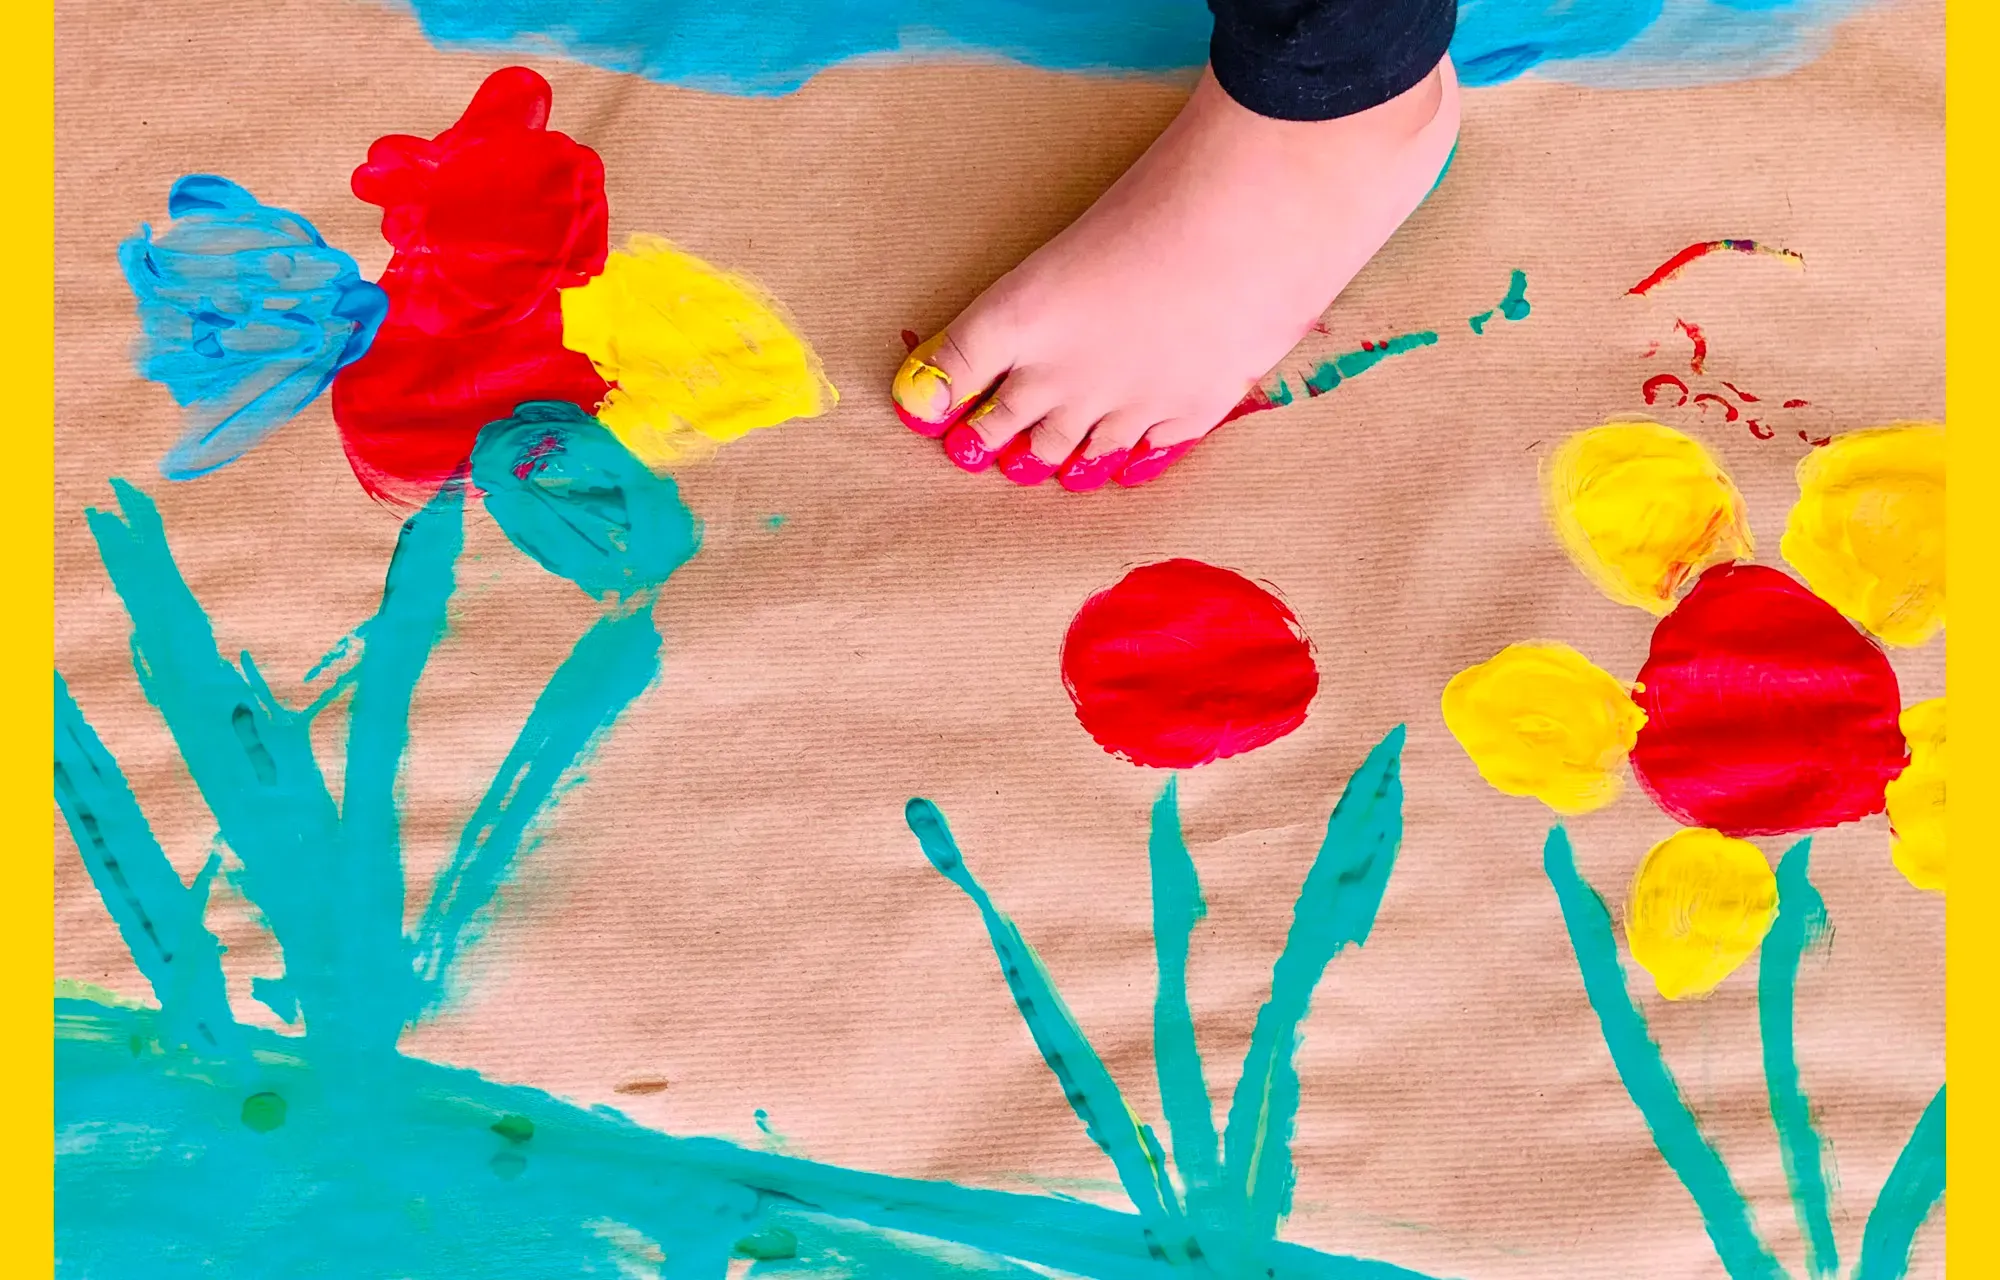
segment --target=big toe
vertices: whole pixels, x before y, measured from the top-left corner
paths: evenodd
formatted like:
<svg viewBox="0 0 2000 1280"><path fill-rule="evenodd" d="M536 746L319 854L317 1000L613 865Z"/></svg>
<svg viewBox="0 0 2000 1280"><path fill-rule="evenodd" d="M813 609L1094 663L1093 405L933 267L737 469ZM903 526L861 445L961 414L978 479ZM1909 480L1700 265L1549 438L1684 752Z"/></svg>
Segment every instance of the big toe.
<svg viewBox="0 0 2000 1280"><path fill-rule="evenodd" d="M996 348L993 343L974 344L967 335L966 317L959 318L951 327L914 347L894 378L890 392L899 418L913 430L931 437L943 436L1006 371L1005 363L985 353Z"/></svg>

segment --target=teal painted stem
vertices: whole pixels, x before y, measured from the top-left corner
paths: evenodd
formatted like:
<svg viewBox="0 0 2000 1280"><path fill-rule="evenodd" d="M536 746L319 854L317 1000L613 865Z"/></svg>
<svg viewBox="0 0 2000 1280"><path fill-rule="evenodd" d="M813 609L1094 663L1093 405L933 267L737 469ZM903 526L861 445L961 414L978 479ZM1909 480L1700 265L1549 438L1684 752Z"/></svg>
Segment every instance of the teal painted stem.
<svg viewBox="0 0 2000 1280"><path fill-rule="evenodd" d="M906 804L906 820L928 860L947 879L960 888L978 908L1009 989L1037 1047L1092 1140L1109 1156L1140 1217L1163 1250L1184 1250L1184 1220L1153 1134L1135 1115L1053 984L1038 956L970 872L940 810L930 801L914 797Z"/></svg>
<svg viewBox="0 0 2000 1280"><path fill-rule="evenodd" d="M1890 1173L1867 1222L1854 1280L1898 1280L1906 1274L1915 1235L1945 1191L1946 1180L1946 1113L1945 1086L1941 1086L1918 1121Z"/></svg>
<svg viewBox="0 0 2000 1280"><path fill-rule="evenodd" d="M226 1052L237 1045L236 1029L219 960L223 949L204 921L209 887L220 860L213 854L191 887L183 884L152 831L120 767L83 716L59 672L54 677L54 792L93 884L115 922L135 964L151 986L162 1009L163 1035L198 1052Z"/></svg>
<svg viewBox="0 0 2000 1280"><path fill-rule="evenodd" d="M1325 837L1300 891L1287 941L1273 969L1271 995L1259 1012L1227 1120L1224 1181L1241 1195L1240 1237L1247 1246L1274 1238L1279 1221L1289 1212L1295 1171L1290 1147L1301 1093L1294 1057L1313 992L1329 962L1347 946L1364 944L1372 928L1401 842L1403 794L1398 767L1406 730L1398 725L1372 751L1350 779L1329 820Z"/></svg>
<svg viewBox="0 0 2000 1280"><path fill-rule="evenodd" d="M484 797L466 823L451 862L438 877L418 929L416 952L421 976L434 1003L446 998L451 967L470 940L476 923L525 850L533 822L553 798L561 781L589 754L601 736L658 674L661 639L651 612L653 598L647 594L632 607L615 610L589 627L545 686Z"/></svg>
<svg viewBox="0 0 2000 1280"><path fill-rule="evenodd" d="M1544 868L1557 896L1589 1001L1599 1020L1606 1046L1624 1087L1648 1125L1658 1150L1693 1198L1720 1259L1733 1280L1783 1280L1785 1273L1756 1233L1749 1208L1718 1154L1705 1138L1651 1035L1643 1012L1632 1001L1618 953L1610 915L1601 897L1579 876L1566 830L1559 824L1551 829L1544 850Z"/></svg>
<svg viewBox="0 0 2000 1280"><path fill-rule="evenodd" d="M359 1052L392 1048L401 1026L400 1010L372 999L345 973L344 925L334 906L342 839L337 811L312 752L309 721L280 704L245 653L237 665L220 657L209 621L181 575L168 546L158 509L146 495L122 480L110 482L124 514L92 509L85 515L114 588L132 621L134 663L142 688L163 717L225 841L242 862L240 884L265 917L284 950L285 977L260 989L285 993L273 1007L304 1013L310 1032L325 1032Z"/></svg>
<svg viewBox="0 0 2000 1280"><path fill-rule="evenodd" d="M404 885L396 782L409 739L409 714L415 687L446 627L447 606L455 587L454 564L463 544L463 487L447 484L424 509L407 519L392 555L378 612L358 630L362 654L350 671L352 685L341 808L342 849L335 886L335 903L344 921L345 973L393 1008L400 1024L414 1020L424 1003L413 969L414 951L404 932Z"/></svg>
<svg viewBox="0 0 2000 1280"><path fill-rule="evenodd" d="M1207 913L1194 864L1186 846L1178 812L1177 780L1171 778L1153 808L1149 849L1158 980L1154 1012L1155 1058L1163 1109L1172 1139L1174 1163L1185 1187L1190 1211L1196 1213L1220 1177L1218 1138L1187 993L1187 970L1192 930Z"/></svg>
<svg viewBox="0 0 2000 1280"><path fill-rule="evenodd" d="M1823 900L1809 878L1812 840L1802 839L1783 855L1777 872L1778 914L1760 950L1758 1003L1764 1066L1771 1112L1780 1141L1783 1161L1802 1235L1806 1241L1808 1270L1817 1277L1838 1271L1838 1252L1830 1218L1829 1195L1822 1138L1814 1124L1811 1105L1802 1085L1795 1049L1795 995L1802 953L1824 935L1827 919Z"/></svg>

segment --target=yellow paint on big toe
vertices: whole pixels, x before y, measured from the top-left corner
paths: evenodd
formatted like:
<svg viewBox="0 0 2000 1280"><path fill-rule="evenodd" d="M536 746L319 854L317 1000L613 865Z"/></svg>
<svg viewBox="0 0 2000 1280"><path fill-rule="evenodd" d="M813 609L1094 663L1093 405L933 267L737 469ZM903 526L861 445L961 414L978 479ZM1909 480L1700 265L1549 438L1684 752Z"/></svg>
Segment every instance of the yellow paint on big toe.
<svg viewBox="0 0 2000 1280"><path fill-rule="evenodd" d="M1912 754L1910 765L1886 787L1887 812L1895 838L1893 853L1894 864L1916 888L1945 892L1946 818L1946 715L1944 698L1937 698L1906 708L1898 721Z"/></svg>
<svg viewBox="0 0 2000 1280"><path fill-rule="evenodd" d="M1755 951L1774 921L1777 905L1776 878L1763 853L1753 844L1702 827L1682 830L1655 845L1644 859L1635 878L1626 914L1627 939L1633 959L1651 975L1660 994L1669 1001L1707 995Z"/></svg>
<svg viewBox="0 0 2000 1280"><path fill-rule="evenodd" d="M1840 435L1802 460L1797 471L1801 494L1790 515L1780 551L1817 594L1889 644L1918 646L1945 626L1946 592L1945 507L1945 433L1938 424L1899 423Z"/></svg>
<svg viewBox="0 0 2000 1280"><path fill-rule="evenodd" d="M1613 600L1663 615L1671 611L1681 587L1708 566L1750 556L1753 546L1742 497L1727 474L1701 444L1681 433L1654 422L1614 422L1572 435L1553 456L1545 492L1552 526L1572 561Z"/></svg>
<svg viewBox="0 0 2000 1280"><path fill-rule="evenodd" d="M654 236L634 235L625 250L610 254L603 272L580 287L561 291L565 347L588 355L601 376L613 384L597 418L647 465L659 467L765 427L820 414L838 398L810 347L790 330L777 307L748 281L723 272Z"/></svg>
<svg viewBox="0 0 2000 1280"><path fill-rule="evenodd" d="M1485 779L1505 794L1533 796L1561 814L1580 814L1608 804L1621 790L1623 766L1647 717L1631 698L1628 687L1566 644L1532 642L1511 645L1489 660L1459 673L1446 686L1441 699L1444 721Z"/></svg>
<svg viewBox="0 0 2000 1280"><path fill-rule="evenodd" d="M892 397L905 411L922 420L942 421L951 409L951 378L932 361L943 343L945 335L941 333L921 343L912 350L892 381Z"/></svg>

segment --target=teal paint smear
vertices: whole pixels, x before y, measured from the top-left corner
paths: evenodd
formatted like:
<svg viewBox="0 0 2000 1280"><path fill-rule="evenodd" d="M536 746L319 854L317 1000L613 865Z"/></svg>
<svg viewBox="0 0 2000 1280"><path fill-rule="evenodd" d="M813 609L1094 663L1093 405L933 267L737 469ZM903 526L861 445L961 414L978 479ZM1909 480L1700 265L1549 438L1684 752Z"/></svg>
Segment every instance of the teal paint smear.
<svg viewBox="0 0 2000 1280"><path fill-rule="evenodd" d="M1516 268L1511 273L1509 290L1498 306L1499 311L1507 321L1518 322L1527 318L1532 309L1526 295L1527 278L1523 270Z"/></svg>
<svg viewBox="0 0 2000 1280"><path fill-rule="evenodd" d="M1398 767L1406 730L1398 725L1373 750L1350 779L1328 822L1325 838L1301 888L1286 943L1273 969L1270 997L1260 1009L1229 1112L1225 1140L1225 1179L1242 1197L1241 1239L1252 1247L1274 1238L1279 1221L1289 1212L1295 1176L1291 1144L1301 1093L1294 1057L1313 993L1328 964L1345 948L1364 944L1373 926L1401 842L1403 794Z"/></svg>
<svg viewBox="0 0 2000 1280"><path fill-rule="evenodd" d="M455 588L454 564L463 546L464 496L460 485L448 484L404 524L388 568L380 608L358 631L362 654L351 670L353 691L348 723L341 815L341 846L330 900L340 922L347 969L398 1011L399 1025L412 1019L423 998L413 970L414 951L404 934L404 883L396 782L408 743L410 709L415 687L446 627L448 602Z"/></svg>
<svg viewBox="0 0 2000 1280"><path fill-rule="evenodd" d="M416 936L418 971L434 1004L446 998L451 967L469 941L480 917L525 850L532 823L556 795L559 784L580 764L618 717L658 675L661 640L647 600L644 607L603 617L584 633L546 685L489 788L465 826L452 859L437 879Z"/></svg>
<svg viewBox="0 0 2000 1280"><path fill-rule="evenodd" d="M142 334L135 358L140 375L164 384L184 411L185 433L159 463L169 479L188 480L226 466L324 393L337 371L365 355L387 311L386 293L360 276L354 258L329 246L308 220L292 211L262 204L242 186L221 177L189 174L173 183L168 199L169 225L158 236L146 225L118 247L119 263L136 303Z"/></svg>
<svg viewBox="0 0 2000 1280"><path fill-rule="evenodd" d="M1890 1173L1867 1220L1854 1280L1899 1280L1906 1272L1915 1235L1945 1191L1947 1137L1945 1088L1942 1084L1918 1121Z"/></svg>
<svg viewBox="0 0 2000 1280"><path fill-rule="evenodd" d="M486 508L516 547L553 573L566 578L594 597L610 593L626 598L659 586L700 548L700 524L682 502L673 479L654 474L593 417L568 402L536 401L518 405L514 416L482 427L472 452L471 479L486 494Z"/></svg>
<svg viewBox="0 0 2000 1280"><path fill-rule="evenodd" d="M1605 1043L1624 1087L1648 1125L1660 1153L1694 1200L1716 1252L1732 1280L1784 1280L1784 1272L1756 1233L1749 1208L1718 1154L1705 1138L1651 1035L1643 1012L1632 1002L1605 902L1577 872L1567 831L1559 824L1551 829L1544 849L1544 870L1556 893L1589 1001L1599 1020Z"/></svg>
<svg viewBox="0 0 2000 1280"><path fill-rule="evenodd" d="M118 928L133 961L152 988L161 1010L163 1032L172 1043L210 1052L234 1048L236 1025L228 1004L220 960L222 948L204 920L211 882L221 860L213 853L191 887L184 885L158 842L121 769L82 714L60 673L54 676L54 795L93 883Z"/></svg>
<svg viewBox="0 0 2000 1280"><path fill-rule="evenodd" d="M1468 318L1468 324L1475 335L1483 335L1484 327L1492 318L1495 313L1490 309Z"/></svg>
<svg viewBox="0 0 2000 1280"><path fill-rule="evenodd" d="M847 62L885 58L997 57L1048 70L1108 73L1161 72L1199 68L1206 60L1212 24L1203 0L783 0L761 6L755 16L690 0L608 0L582 7L565 0L409 0L428 38L446 47L554 51L594 66L713 92L761 95L791 92L822 70ZM1835 22L1863 6L1861 0L1546 0L1462 0L1451 52L1464 85L1496 84L1535 69L1545 77L1611 87L1656 87L1725 81L1789 71L1819 55Z"/></svg>
<svg viewBox="0 0 2000 1280"><path fill-rule="evenodd" d="M1158 979L1154 1013L1155 1058L1163 1110L1172 1140L1174 1162L1185 1188L1189 1206L1196 1214L1220 1179L1218 1137L1187 994L1187 970L1192 930L1207 914L1195 867L1186 845L1179 817L1177 779L1170 779L1153 809L1149 848Z"/></svg>
<svg viewBox="0 0 2000 1280"><path fill-rule="evenodd" d="M1302 378L1309 394L1316 396L1330 392L1346 380L1368 371L1386 359L1438 343L1438 334L1433 331L1420 331L1396 336L1381 343L1340 354L1322 363ZM1291 399L1289 388L1284 388L1285 398L1281 400L1273 393L1272 404L1287 404Z"/></svg>
<svg viewBox="0 0 2000 1280"><path fill-rule="evenodd" d="M1004 978L1037 1047L1093 1142L1110 1158L1132 1202L1161 1247L1180 1246L1181 1214L1178 1200L1170 1184L1156 1138L1132 1112L1110 1074L1076 1022L1036 954L1010 919L1000 912L967 867L941 812L928 800L913 798L906 804L906 821L931 865L969 897L980 912Z"/></svg>
<svg viewBox="0 0 2000 1280"><path fill-rule="evenodd" d="M782 514L773 514L765 517L765 523L768 528L773 531L779 530L787 523L788 517Z"/></svg>
<svg viewBox="0 0 2000 1280"><path fill-rule="evenodd" d="M334 905L343 845L338 814L312 752L309 721L284 707L264 683L246 653L236 666L220 657L208 619L188 588L169 551L158 511L150 499L123 480L111 481L125 516L94 509L85 514L113 586L131 619L134 662L142 688L164 719L225 841L242 863L240 882L281 941L285 962L284 987L313 1031L325 1031L363 1051L393 1047L406 1011L366 980L373 965L348 966L353 956Z"/></svg>
<svg viewBox="0 0 2000 1280"><path fill-rule="evenodd" d="M1809 876L1812 841L1803 838L1783 855L1777 872L1778 912L1760 952L1758 1002L1764 1066L1770 1107L1802 1236L1806 1240L1808 1269L1813 1276L1829 1276L1838 1270L1838 1251L1830 1219L1828 1186L1822 1139L1814 1123L1811 1104L1803 1088L1796 1056L1794 1021L1797 978L1803 952L1826 934L1827 918L1824 902Z"/></svg>

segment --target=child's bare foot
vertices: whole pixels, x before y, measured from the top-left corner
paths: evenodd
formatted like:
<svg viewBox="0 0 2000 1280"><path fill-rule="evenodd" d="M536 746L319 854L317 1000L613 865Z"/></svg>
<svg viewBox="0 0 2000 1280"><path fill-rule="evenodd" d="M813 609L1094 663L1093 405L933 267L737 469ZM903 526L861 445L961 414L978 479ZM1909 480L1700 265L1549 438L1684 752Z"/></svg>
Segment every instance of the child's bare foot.
<svg viewBox="0 0 2000 1280"><path fill-rule="evenodd" d="M895 377L892 393L906 422L925 434L946 436L946 451L969 470L998 459L1010 478L1033 484L1059 472L1065 488L1095 488L1114 476L1129 485L1149 479L1218 423L1307 332L1322 312L1429 192L1455 143L1459 117L1458 86L1448 60L1415 87L1372 109L1330 121L1298 122L1261 117L1234 102L1206 71L1184 110L1144 155L1077 221L984 292L940 334L917 348Z"/></svg>

